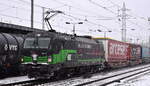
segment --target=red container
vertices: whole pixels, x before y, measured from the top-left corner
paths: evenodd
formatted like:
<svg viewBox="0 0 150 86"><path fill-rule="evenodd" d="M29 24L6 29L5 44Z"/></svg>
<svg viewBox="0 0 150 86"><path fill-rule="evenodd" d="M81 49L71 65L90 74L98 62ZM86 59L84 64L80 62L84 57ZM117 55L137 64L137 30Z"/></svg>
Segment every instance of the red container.
<svg viewBox="0 0 150 86"><path fill-rule="evenodd" d="M141 61L142 53L142 47L139 45L134 44L130 44L130 59L129 57L130 64L133 64L131 65L135 64L139 64L143 61Z"/></svg>
<svg viewBox="0 0 150 86"><path fill-rule="evenodd" d="M105 52L105 59L106 61L110 67L118 67L127 66L128 64L128 60L130 56L129 48L130 50L129 45L129 43L127 43L115 40L109 39L99 39L99 41L103 41Z"/></svg>
<svg viewBox="0 0 150 86"><path fill-rule="evenodd" d="M130 55L129 52L129 44L127 43L122 42L114 40L108 40L107 46L108 46L107 52L108 50L108 56L106 57L108 62L109 60L110 62L113 61L117 61L118 62L123 61L127 61Z"/></svg>

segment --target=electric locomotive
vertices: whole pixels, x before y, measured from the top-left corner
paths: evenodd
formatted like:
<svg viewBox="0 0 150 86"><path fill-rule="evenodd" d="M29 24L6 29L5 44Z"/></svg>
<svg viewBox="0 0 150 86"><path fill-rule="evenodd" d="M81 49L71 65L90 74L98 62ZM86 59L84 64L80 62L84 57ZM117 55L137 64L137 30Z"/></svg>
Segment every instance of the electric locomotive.
<svg viewBox="0 0 150 86"><path fill-rule="evenodd" d="M25 70L27 70L28 75L31 79L32 77L37 78L48 78L58 76L62 77L63 75L77 73L82 73L101 70L104 66L105 59L104 58L104 50L103 45L102 43L92 39L89 37L84 37L72 35L70 35L54 32L43 32L39 33L32 33L27 35L24 42L22 54L22 66L24 66Z"/></svg>

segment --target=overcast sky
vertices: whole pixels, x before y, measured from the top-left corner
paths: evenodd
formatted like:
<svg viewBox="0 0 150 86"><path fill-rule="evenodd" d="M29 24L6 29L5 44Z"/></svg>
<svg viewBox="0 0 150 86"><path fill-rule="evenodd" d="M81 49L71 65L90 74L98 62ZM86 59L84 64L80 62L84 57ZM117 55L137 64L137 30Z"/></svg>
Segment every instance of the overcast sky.
<svg viewBox="0 0 150 86"><path fill-rule="evenodd" d="M150 28L147 20L150 15L150 10L149 12L150 4L150 0L34 0L35 6L34 15L34 27L42 29L42 7L50 8L54 10L60 10L64 12L66 14L60 14L52 18L50 21L54 29L58 31L59 32L72 33L72 30L73 26L71 25L66 25L65 22L78 22L82 21L84 23L81 25L76 25L76 33L79 35L91 35L95 37L103 37L105 33L101 32L95 32L95 30L99 29L103 31L107 31L111 30L112 32L111 33L107 33L107 36L114 39L121 40L121 26L122 22L121 21L121 17L117 17L122 14L121 13L121 9L123 4L123 2L125 2L127 9L130 9L126 12L128 16L127 23L127 36L128 40L133 38L132 42L136 42L138 38L139 40L140 38L139 42L145 41L144 42L148 41L148 38L150 31L147 30ZM0 18L2 22L17 24L25 26L30 26L30 0L0 0ZM46 24L45 26L45 30L47 30ZM49 9L45 9L46 12Z"/></svg>

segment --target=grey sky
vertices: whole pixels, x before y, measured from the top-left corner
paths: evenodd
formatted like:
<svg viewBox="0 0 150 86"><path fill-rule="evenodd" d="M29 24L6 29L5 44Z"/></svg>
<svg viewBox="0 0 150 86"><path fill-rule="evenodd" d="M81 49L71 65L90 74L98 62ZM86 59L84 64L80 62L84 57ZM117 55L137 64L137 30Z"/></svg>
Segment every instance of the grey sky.
<svg viewBox="0 0 150 86"><path fill-rule="evenodd" d="M150 1L148 0L125 0L126 2L126 4L130 10L131 9L134 13L135 12L140 15L145 16L145 17L150 15L150 10L149 12L150 5Z"/></svg>
<svg viewBox="0 0 150 86"><path fill-rule="evenodd" d="M148 41L148 36L150 32L148 29L149 27L147 19L150 14L149 7L150 9L150 1L148 0L97 0L69 0L34 0L36 5L35 4L35 8L34 27L39 28L43 27L42 26L42 9L40 6L51 8L56 10L60 10L66 13L66 15L62 15L62 14L58 15L51 20L51 21L53 28L60 32L63 32L72 33L72 25L66 25L65 23L66 21L73 22L77 22L82 21L85 23L82 25L76 25L76 30L77 34L82 35L91 35L97 37L103 37L104 33L94 32L95 30L100 29L104 31L112 30L112 33L107 33L107 36L118 40L121 40L121 21L118 21L119 19L118 15L119 15L121 14L121 10L118 14L118 5L120 6L119 9L122 7L123 2L125 2L128 9L131 9L126 13L129 15L129 19L127 21L127 38L129 39L133 38L135 42L137 38L140 39L140 42L144 41ZM2 22L7 22L26 26L30 26L30 0L1 0L0 3L0 17ZM70 15L77 18L76 19L68 16L69 15ZM95 4L91 3L91 1L95 3L97 4ZM136 29L134 31L130 30L132 29ZM89 22L84 21L84 20L88 20ZM45 25L45 29L47 28ZM106 9L103 8L107 7L106 8ZM44 9L47 10L49 9ZM91 30L93 31L88 31Z"/></svg>

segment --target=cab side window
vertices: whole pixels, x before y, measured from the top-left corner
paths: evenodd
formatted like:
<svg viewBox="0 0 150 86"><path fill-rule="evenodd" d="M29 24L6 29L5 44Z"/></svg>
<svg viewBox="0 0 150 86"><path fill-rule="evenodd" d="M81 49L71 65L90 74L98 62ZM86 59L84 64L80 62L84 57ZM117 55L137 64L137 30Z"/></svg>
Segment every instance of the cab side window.
<svg viewBox="0 0 150 86"><path fill-rule="evenodd" d="M63 50L63 44L61 40L57 39L56 38L52 44L52 49L54 53L59 53L62 48Z"/></svg>

